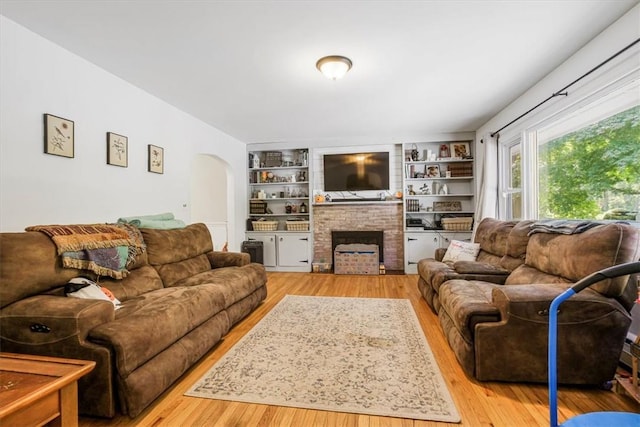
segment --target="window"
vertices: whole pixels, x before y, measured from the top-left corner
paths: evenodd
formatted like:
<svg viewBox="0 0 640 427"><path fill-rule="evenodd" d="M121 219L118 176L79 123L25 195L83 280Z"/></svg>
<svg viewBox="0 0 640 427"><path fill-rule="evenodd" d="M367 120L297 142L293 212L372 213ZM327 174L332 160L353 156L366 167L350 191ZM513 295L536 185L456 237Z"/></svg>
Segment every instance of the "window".
<svg viewBox="0 0 640 427"><path fill-rule="evenodd" d="M501 202L501 209L504 213L503 217L508 220L515 219L523 219L522 202L522 167L521 142L519 138L502 146L502 160L503 170L506 171L501 188L502 199Z"/></svg>
<svg viewBox="0 0 640 427"><path fill-rule="evenodd" d="M640 72L633 72L594 91L554 114L528 128L513 129L499 144L499 186L500 196L499 217L508 220L539 219L625 220L640 226Z"/></svg>
<svg viewBox="0 0 640 427"><path fill-rule="evenodd" d="M534 213L538 219L636 220L640 209L640 98L638 94L638 83L635 82L559 120L536 133L535 168L537 175L536 197L533 201Z"/></svg>

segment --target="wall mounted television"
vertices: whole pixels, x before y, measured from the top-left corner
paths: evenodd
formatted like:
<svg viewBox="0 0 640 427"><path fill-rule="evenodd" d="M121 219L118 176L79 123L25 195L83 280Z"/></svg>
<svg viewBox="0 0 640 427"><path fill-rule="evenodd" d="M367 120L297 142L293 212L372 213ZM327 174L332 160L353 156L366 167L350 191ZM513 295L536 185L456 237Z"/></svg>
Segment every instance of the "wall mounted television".
<svg viewBox="0 0 640 427"><path fill-rule="evenodd" d="M324 191L352 191L375 190L389 190L389 152L363 152L361 153L327 154L323 157L324 167Z"/></svg>

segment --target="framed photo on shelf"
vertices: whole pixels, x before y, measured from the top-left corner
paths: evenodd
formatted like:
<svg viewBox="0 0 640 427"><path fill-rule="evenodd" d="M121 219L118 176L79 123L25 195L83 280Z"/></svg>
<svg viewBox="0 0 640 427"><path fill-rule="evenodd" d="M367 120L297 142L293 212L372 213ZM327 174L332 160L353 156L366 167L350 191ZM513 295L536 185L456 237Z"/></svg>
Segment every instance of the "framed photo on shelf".
<svg viewBox="0 0 640 427"><path fill-rule="evenodd" d="M107 164L126 168L128 165L128 137L111 132L107 132Z"/></svg>
<svg viewBox="0 0 640 427"><path fill-rule="evenodd" d="M74 122L70 120L49 114L44 114L44 153L71 158L74 158Z"/></svg>
<svg viewBox="0 0 640 427"><path fill-rule="evenodd" d="M440 170L439 165L426 165L425 168L425 177L428 178L440 178Z"/></svg>
<svg viewBox="0 0 640 427"><path fill-rule="evenodd" d="M471 156L470 150L470 146L468 142L451 142L450 147L451 157L456 158L470 158Z"/></svg>
<svg viewBox="0 0 640 427"><path fill-rule="evenodd" d="M154 173L163 174L164 168L164 149L161 147L149 144L148 147L148 171Z"/></svg>

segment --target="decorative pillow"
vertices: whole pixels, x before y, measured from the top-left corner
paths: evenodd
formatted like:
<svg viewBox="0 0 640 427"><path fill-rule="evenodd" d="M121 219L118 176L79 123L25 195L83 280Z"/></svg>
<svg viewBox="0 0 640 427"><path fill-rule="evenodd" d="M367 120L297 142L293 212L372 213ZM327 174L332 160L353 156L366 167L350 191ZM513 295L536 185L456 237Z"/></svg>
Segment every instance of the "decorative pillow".
<svg viewBox="0 0 640 427"><path fill-rule="evenodd" d="M444 256L442 261L444 262L451 261L449 262L464 261L475 261L480 250L480 243L475 243L465 242L456 240L452 240Z"/></svg>
<svg viewBox="0 0 640 427"><path fill-rule="evenodd" d="M65 293L67 297L70 297L86 299L93 299L106 300L112 302L116 310L121 307L121 302L106 288L100 286L88 278L82 277L78 277L70 280L65 286Z"/></svg>

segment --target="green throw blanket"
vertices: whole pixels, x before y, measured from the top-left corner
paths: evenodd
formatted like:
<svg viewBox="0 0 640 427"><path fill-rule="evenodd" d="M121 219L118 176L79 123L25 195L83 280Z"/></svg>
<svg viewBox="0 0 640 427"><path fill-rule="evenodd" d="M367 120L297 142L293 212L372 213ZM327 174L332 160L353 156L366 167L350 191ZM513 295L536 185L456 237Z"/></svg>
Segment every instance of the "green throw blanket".
<svg viewBox="0 0 640 427"><path fill-rule="evenodd" d="M126 217L119 218L117 222L123 224L129 224L139 228L166 229L172 229L185 228L186 224L182 220L176 219L172 213L164 213L160 214Z"/></svg>

